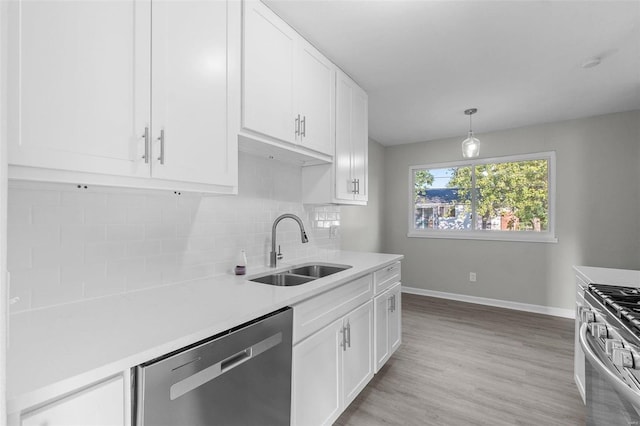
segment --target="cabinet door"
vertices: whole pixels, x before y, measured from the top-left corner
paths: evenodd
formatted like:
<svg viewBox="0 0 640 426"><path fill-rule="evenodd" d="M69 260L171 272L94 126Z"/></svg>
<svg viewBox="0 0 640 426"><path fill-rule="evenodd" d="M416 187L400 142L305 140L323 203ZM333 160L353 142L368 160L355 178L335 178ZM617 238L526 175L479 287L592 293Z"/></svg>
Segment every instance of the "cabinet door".
<svg viewBox="0 0 640 426"><path fill-rule="evenodd" d="M387 360L389 356L389 350L390 346L389 341L389 316L391 308L391 296L388 290L378 296L374 299L375 307L374 305L375 321L374 327L375 329L375 349L374 354L376 366L375 367L375 372L377 373Z"/></svg>
<svg viewBox="0 0 640 426"><path fill-rule="evenodd" d="M330 424L337 418L341 411L340 403L342 396L340 389L342 342L342 319L339 319L295 346L293 350L292 424L293 425L321 425Z"/></svg>
<svg viewBox="0 0 640 426"><path fill-rule="evenodd" d="M304 40L300 39L296 62L295 77L296 81L295 90L298 101L298 111L302 117L300 133L298 140L301 145L307 148L333 156L334 136L335 68L333 64L316 49Z"/></svg>
<svg viewBox="0 0 640 426"><path fill-rule="evenodd" d="M9 39L14 41L10 44L8 66L8 99L9 163L13 165L97 173L122 176L149 176L149 165L144 162L144 130L150 119L149 97L150 77L150 3L131 0L113 1L53 1L9 1Z"/></svg>
<svg viewBox="0 0 640 426"><path fill-rule="evenodd" d="M336 84L336 117L335 156L334 160L335 172L335 198L342 200L354 200L355 184L351 176L352 158L351 124L352 122L352 88L354 84L350 78L338 70Z"/></svg>
<svg viewBox="0 0 640 426"><path fill-rule="evenodd" d="M23 415L21 419L21 426L96 426L100 425L116 426L125 424L124 401L124 382L121 376L77 393L27 414Z"/></svg>
<svg viewBox="0 0 640 426"><path fill-rule="evenodd" d="M401 284L399 283L388 291L391 298L391 308L389 313L388 322L389 352L390 357L401 344L401 314L402 310L401 303Z"/></svg>
<svg viewBox="0 0 640 426"><path fill-rule="evenodd" d="M343 407L347 407L366 385L373 376L373 302L369 301L346 316L343 321L343 325L347 331L347 338L348 344L346 350L342 352L343 362Z"/></svg>
<svg viewBox="0 0 640 426"><path fill-rule="evenodd" d="M242 123L243 127L284 141L295 142L295 131L293 74L295 55L296 33L274 13L258 1L246 1L244 5L243 72L243 90Z"/></svg>
<svg viewBox="0 0 640 426"><path fill-rule="evenodd" d="M208 184L234 184L235 169L232 162L236 157L230 154L228 120L227 80L228 63L227 42L229 38L227 20L236 18L230 13L228 1L173 1L159 0L153 2L152 23L152 124L153 148L152 177L170 180L194 182Z"/></svg>
<svg viewBox="0 0 640 426"><path fill-rule="evenodd" d="M352 178L356 180L356 191L354 197L357 201L368 201L368 98L366 93L359 86L353 86L352 91L351 108L352 106L351 120L352 174Z"/></svg>

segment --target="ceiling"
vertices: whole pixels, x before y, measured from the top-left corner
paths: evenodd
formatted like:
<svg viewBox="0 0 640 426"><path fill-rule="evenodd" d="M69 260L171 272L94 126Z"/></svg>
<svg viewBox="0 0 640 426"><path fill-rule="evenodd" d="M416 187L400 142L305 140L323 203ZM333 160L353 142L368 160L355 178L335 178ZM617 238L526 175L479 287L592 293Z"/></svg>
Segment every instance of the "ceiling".
<svg viewBox="0 0 640 426"><path fill-rule="evenodd" d="M462 111L472 107L479 109L473 117L473 130L477 133L629 110L640 109L640 0L622 1L531 1L511 0L507 1L307 0L264 0L270 7L360 84L369 94L369 136L386 146L467 135L469 121ZM601 65L583 69L582 64L591 57L601 57Z"/></svg>

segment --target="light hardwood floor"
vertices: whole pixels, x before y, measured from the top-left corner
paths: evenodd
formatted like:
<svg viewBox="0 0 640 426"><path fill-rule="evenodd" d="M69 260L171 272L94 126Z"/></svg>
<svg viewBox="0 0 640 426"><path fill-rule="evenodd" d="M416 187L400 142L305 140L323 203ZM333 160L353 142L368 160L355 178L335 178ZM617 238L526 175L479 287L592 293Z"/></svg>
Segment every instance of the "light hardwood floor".
<svg viewBox="0 0 640 426"><path fill-rule="evenodd" d="M340 426L379 425L561 425L585 425L585 410L573 379L573 320L402 293L403 319L403 342L400 348L338 420L335 424Z"/></svg>

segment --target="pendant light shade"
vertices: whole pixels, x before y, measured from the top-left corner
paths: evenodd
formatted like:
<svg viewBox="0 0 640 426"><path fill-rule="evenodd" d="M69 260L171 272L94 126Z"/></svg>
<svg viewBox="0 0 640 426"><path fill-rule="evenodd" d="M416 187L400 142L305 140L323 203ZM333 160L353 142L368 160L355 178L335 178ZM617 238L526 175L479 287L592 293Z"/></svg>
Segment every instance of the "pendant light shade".
<svg viewBox="0 0 640 426"><path fill-rule="evenodd" d="M470 124L469 129L468 136L462 143L462 153L464 158L473 158L479 156L480 142L477 138L474 137L471 124L471 115L477 112L477 108L472 108L464 111L465 115L469 115Z"/></svg>

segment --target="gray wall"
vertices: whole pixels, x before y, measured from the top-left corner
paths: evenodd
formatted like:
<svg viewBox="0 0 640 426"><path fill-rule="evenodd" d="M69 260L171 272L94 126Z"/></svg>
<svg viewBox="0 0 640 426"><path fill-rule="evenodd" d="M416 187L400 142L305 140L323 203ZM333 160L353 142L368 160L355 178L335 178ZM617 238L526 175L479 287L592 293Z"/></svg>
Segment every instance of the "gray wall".
<svg viewBox="0 0 640 426"><path fill-rule="evenodd" d="M546 151L556 151L557 193L556 231L559 243L537 243L408 238L408 166L461 160L460 144L462 137L385 148L385 182L383 226L383 251L404 254L403 269L403 284L410 287L568 309L574 308L574 286L571 265L580 265L640 269L640 114L640 110L564 122L540 125L477 135L481 141L481 157L492 157ZM468 276L470 271L477 272L477 283L469 283Z"/></svg>
<svg viewBox="0 0 640 426"><path fill-rule="evenodd" d="M382 225L383 196L384 192L384 146L370 139L368 147L369 153L368 185L369 193L367 206L341 206L341 250L347 250L373 252L383 252L382 241L383 230Z"/></svg>

